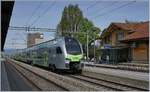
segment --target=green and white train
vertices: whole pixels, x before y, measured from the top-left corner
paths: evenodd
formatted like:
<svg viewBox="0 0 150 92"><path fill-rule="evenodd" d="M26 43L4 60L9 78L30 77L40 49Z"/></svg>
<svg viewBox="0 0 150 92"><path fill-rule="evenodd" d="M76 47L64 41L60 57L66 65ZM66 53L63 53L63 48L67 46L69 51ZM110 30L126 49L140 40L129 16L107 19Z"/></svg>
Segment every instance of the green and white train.
<svg viewBox="0 0 150 92"><path fill-rule="evenodd" d="M17 60L29 63L35 65L33 64L41 66L48 67L53 71L57 70L55 69L64 70L70 70L74 72L74 71L79 72L81 72L84 65L82 61L83 57L83 52L81 44L75 39L71 37L62 37L58 38L41 43L19 51L15 54L14 54L13 58Z"/></svg>

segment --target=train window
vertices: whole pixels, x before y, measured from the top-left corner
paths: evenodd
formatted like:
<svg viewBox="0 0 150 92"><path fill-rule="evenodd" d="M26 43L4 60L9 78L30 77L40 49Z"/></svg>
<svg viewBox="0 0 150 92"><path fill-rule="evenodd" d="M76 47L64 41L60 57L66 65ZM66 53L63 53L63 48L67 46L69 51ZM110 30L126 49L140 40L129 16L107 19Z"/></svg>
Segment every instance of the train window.
<svg viewBox="0 0 150 92"><path fill-rule="evenodd" d="M49 53L51 53L51 49L49 49Z"/></svg>
<svg viewBox="0 0 150 92"><path fill-rule="evenodd" d="M77 40L73 38L67 37L65 39L65 44L67 53L70 54L75 54L73 55L77 54L80 54L81 53L81 49L79 44Z"/></svg>
<svg viewBox="0 0 150 92"><path fill-rule="evenodd" d="M58 54L62 54L62 51L60 47L57 47L56 50L57 55Z"/></svg>

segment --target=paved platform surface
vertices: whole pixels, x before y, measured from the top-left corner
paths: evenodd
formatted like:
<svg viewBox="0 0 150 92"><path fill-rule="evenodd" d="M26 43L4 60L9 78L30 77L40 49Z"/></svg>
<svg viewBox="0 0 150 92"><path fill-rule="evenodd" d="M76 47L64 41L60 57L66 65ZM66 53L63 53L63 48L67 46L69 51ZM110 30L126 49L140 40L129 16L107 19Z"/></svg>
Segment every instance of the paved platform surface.
<svg viewBox="0 0 150 92"><path fill-rule="evenodd" d="M1 76L2 74L1 78L2 82L1 81L2 89L0 90L5 91L32 91L32 89L28 84L23 78L23 77L19 75L19 74L14 68L12 65L10 65L4 61L2 62L1 63L1 69L2 71Z"/></svg>
<svg viewBox="0 0 150 92"><path fill-rule="evenodd" d="M8 80L7 74L4 66L4 61L2 61L1 64L1 90L4 91L10 91L10 86Z"/></svg>
<svg viewBox="0 0 150 92"><path fill-rule="evenodd" d="M121 77L133 79L144 81L149 81L149 73L138 72L132 71L123 70L115 69L106 68L96 67L91 67L85 66L84 69L84 71L88 71L92 72L105 74L110 75Z"/></svg>

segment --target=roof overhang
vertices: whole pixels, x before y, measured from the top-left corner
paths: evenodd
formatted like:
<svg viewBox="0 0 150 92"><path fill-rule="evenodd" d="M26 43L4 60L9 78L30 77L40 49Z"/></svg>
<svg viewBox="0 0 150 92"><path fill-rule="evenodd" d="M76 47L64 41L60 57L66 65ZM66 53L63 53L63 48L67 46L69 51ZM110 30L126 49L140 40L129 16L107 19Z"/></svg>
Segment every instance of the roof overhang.
<svg viewBox="0 0 150 92"><path fill-rule="evenodd" d="M132 39L121 40L120 42L128 43L131 42L144 41L148 41L149 39L149 37L144 37L146 38L142 38Z"/></svg>
<svg viewBox="0 0 150 92"><path fill-rule="evenodd" d="M2 25L1 32L1 51L5 50L4 49L4 46L6 37L8 30L9 24L11 17L14 4L14 1L1 1L1 17L2 15L1 20L1 27Z"/></svg>

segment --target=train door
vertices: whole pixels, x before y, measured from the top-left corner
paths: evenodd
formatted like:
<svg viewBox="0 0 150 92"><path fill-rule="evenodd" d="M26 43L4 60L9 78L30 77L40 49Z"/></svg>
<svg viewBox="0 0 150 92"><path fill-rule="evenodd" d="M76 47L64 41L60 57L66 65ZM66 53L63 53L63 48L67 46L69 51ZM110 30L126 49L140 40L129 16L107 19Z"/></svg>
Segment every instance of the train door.
<svg viewBox="0 0 150 92"><path fill-rule="evenodd" d="M63 60L62 56L63 58L63 53L61 47L57 46L59 47L56 47L56 62L57 68L61 68L59 69L63 68L64 64Z"/></svg>
<svg viewBox="0 0 150 92"><path fill-rule="evenodd" d="M52 64L53 59L52 61L53 58L52 57L53 53L52 55L53 51L52 53L52 48L49 48L49 52L48 59L48 64Z"/></svg>
<svg viewBox="0 0 150 92"><path fill-rule="evenodd" d="M49 50L49 54L48 59L49 69L53 71L55 71L56 67L57 69L57 65L56 62L57 64L56 59L56 54L55 47L51 47Z"/></svg>

